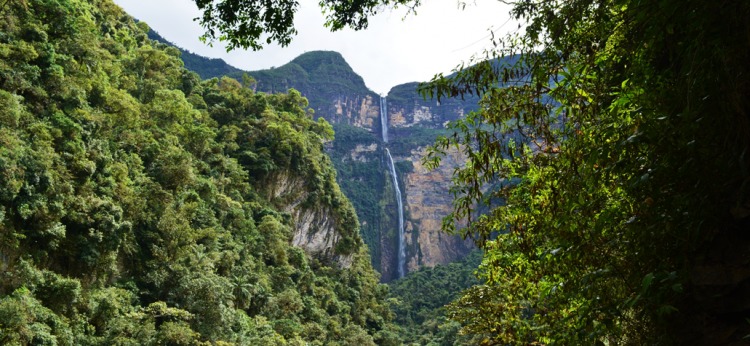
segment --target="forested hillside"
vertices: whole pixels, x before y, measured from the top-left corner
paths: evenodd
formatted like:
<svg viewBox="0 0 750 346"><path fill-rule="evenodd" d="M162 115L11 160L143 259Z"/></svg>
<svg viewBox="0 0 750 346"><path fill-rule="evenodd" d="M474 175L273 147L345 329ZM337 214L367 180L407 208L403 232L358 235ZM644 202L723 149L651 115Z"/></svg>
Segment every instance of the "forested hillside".
<svg viewBox="0 0 750 346"><path fill-rule="evenodd" d="M472 336L460 335L460 324L447 318L445 306L460 297L462 291L481 283L476 277L475 272L481 261L482 255L481 251L475 250L459 261L430 268L424 267L399 280L390 283L390 294L396 301L393 307L396 324L402 327L400 332L405 345L428 345L433 346L470 345L479 343L480 339Z"/></svg>
<svg viewBox="0 0 750 346"><path fill-rule="evenodd" d="M136 23L109 0L7 1L0 6L0 269L0 344L79 345L213 344L264 345L278 344L349 345L397 344L385 298L387 289L379 283L358 233L358 223L352 207L335 183L335 174L322 146L333 138L332 128L325 120L313 121L304 98L296 91L272 95L260 94L230 78L201 81L198 75L185 69L176 49L147 40L148 25Z"/></svg>
<svg viewBox="0 0 750 346"><path fill-rule="evenodd" d="M242 71L226 63L223 59L213 58L208 58L191 52L176 46L171 42L167 40L153 30L149 30L148 34L148 38L154 41L172 46L181 51L180 58L184 63L185 68L197 73L202 79L210 79L215 77L219 78L231 74L238 76L240 81L242 80ZM287 90L286 88L283 92Z"/></svg>

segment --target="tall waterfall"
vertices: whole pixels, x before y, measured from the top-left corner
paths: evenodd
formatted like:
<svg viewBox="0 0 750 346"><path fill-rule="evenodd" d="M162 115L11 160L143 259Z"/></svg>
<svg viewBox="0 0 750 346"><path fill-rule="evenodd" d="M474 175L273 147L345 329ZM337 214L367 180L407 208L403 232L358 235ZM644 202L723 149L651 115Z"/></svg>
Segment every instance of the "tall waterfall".
<svg viewBox="0 0 750 346"><path fill-rule="evenodd" d="M387 107L387 102L386 97L381 96L380 100L381 128L382 136L384 143L388 143L388 138Z"/></svg>
<svg viewBox="0 0 750 346"><path fill-rule="evenodd" d="M402 278L405 274L405 259L406 255L404 233L404 215L401 191L399 185L394 162L390 152L388 148L385 149L388 159L388 168L389 168L396 194L398 213L398 236L399 240L398 245L398 278ZM384 143L388 143L387 120L387 102L386 97L381 97L380 107L381 109L381 122L382 134Z"/></svg>

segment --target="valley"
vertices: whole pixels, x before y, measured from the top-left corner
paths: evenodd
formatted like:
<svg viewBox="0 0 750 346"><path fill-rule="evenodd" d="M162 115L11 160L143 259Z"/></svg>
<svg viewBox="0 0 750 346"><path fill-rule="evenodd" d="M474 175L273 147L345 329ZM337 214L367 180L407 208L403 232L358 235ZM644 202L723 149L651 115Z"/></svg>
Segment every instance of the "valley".
<svg viewBox="0 0 750 346"><path fill-rule="evenodd" d="M453 169L463 163L457 152L451 155L448 162L435 171L429 172L421 163L427 146L432 145L439 135L446 135L445 124L476 109L478 98L450 99L440 102L424 99L417 91L418 82L395 86L387 95L379 96L367 88L363 81L338 53L321 51L307 53L272 70L254 71L233 71L226 75L241 81L244 75L254 78L254 90L270 93L285 92L292 87L308 99L316 117L322 117L332 124L336 133L334 140L328 151L337 170L337 179L345 195L353 201L359 217L362 237L370 249L373 265L380 272L385 283L420 268L450 263L463 257L473 248L471 242L443 233L440 228L443 218L450 212L452 197L449 191ZM218 77L210 71L228 71L223 61L203 58L186 60L186 68L196 71L203 71L203 78ZM393 171L400 180L393 180ZM403 202L403 210L398 208ZM403 214L403 222L398 214Z"/></svg>

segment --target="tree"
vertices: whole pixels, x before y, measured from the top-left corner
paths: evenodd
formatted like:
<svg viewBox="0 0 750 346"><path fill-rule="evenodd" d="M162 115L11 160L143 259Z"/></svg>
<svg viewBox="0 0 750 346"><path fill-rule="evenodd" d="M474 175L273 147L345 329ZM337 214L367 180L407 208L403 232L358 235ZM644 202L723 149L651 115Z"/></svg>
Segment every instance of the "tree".
<svg viewBox="0 0 750 346"><path fill-rule="evenodd" d="M197 75L184 69L178 50L147 40L147 25L136 22L110 1L5 1L0 7L0 190L0 344L92 345L209 344L271 345L312 343L329 344L343 340L342 333L351 331L358 341L389 340L394 328L385 300L386 288L379 284L358 234L356 214L335 183L335 172L324 152L324 143L334 136L330 124L312 119L306 99L292 89L289 94L263 95L231 79L201 81ZM289 243L296 216L290 210L291 201L322 207L311 211L315 218L330 220L340 239L330 254L313 255ZM350 269L337 260L345 255ZM314 299L324 292L329 300Z"/></svg>
<svg viewBox="0 0 750 346"><path fill-rule="evenodd" d="M297 32L293 22L295 13L298 9L299 2L292 0L279 0L263 2L248 0L223 0L219 1L201 0L195 0L196 5L203 13L201 17L197 18L206 31L202 37L204 41L212 42L217 39L227 41L229 50L237 48L251 48L256 51L263 47L262 39L267 44L276 42L284 46L288 45ZM413 8L419 5L419 0L357 0L353 1L337 0L321 0L319 4L327 15L326 26L334 31L349 27L356 30L365 29L368 25L368 17L374 15L387 6L393 6L404 5Z"/></svg>
<svg viewBox="0 0 750 346"><path fill-rule="evenodd" d="M435 166L444 150L454 145L465 152L470 161L454 176L455 211L444 225L455 232L455 221L470 219L471 224L459 233L473 237L487 252L480 270L487 284L471 289L452 306L452 316L464 325L464 332L485 336L486 344L528 343L595 344L723 343L738 341L750 332L742 319L750 314L750 306L734 301L750 277L732 268L747 267L742 257L750 242L742 233L748 226L747 192L748 103L741 95L748 93L747 66L742 61L750 56L748 40L735 34L750 29L747 4L667 1L520 1L514 4L513 15L527 23L524 33L501 40L488 58L519 55L517 64L485 62L462 70L453 78L437 78L421 87L425 95L460 96L469 93L482 95L481 110L453 124L454 136L440 139L429 160ZM733 273L733 278L710 278L710 271Z"/></svg>

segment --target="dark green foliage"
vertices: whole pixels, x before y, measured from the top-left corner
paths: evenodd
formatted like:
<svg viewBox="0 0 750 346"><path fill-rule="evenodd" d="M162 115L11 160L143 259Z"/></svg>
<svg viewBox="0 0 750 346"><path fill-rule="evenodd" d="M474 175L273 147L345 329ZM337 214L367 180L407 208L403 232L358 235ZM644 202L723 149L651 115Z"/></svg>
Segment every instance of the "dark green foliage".
<svg viewBox="0 0 750 346"><path fill-rule="evenodd" d="M335 139L332 143L332 152L341 155L350 153L359 145L364 146L368 146L377 142L377 140L372 133L365 129L345 124L334 124L333 126L335 133Z"/></svg>
<svg viewBox="0 0 750 346"><path fill-rule="evenodd" d="M268 44L275 42L285 46L289 44L292 38L297 32L294 26L294 15L299 5L297 1L283 0L266 1L262 3L245 0L223 0L215 2L204 0L195 0L196 5L204 12L199 21L206 31L201 39L212 41L218 39L228 42L229 49L240 48L251 48L255 50L261 49L264 44L261 38ZM347 27L357 30L366 28L368 23L368 16L376 14L385 6L405 5L410 6L420 2L412 0L360 0L354 1L324 0L319 3L327 15L326 25L334 31Z"/></svg>
<svg viewBox="0 0 750 346"><path fill-rule="evenodd" d="M230 78L201 81L197 74L185 71L177 50L147 40L147 25L135 22L109 1L42 1L6 2L0 16L0 186L0 344L112 345L311 344L387 343L393 335L390 312L383 301L388 289L380 285L358 233L356 214L335 181L335 172L322 147L334 137L326 120L313 120L306 100L296 90L274 95L259 94ZM338 238L334 251L310 254L290 245L297 228L294 212L300 210L318 212L333 222L330 232Z"/></svg>
<svg viewBox="0 0 750 346"><path fill-rule="evenodd" d="M742 344L750 333L750 305L738 296L746 293L750 277L736 268L748 268L748 155L749 141L747 60L750 56L750 7L747 2L719 1L581 1L522 1L514 4L513 15L527 23L525 32L503 40L496 55L522 54L517 65L493 71L487 64L465 69L451 78L438 78L423 88L428 95L455 96L468 92L481 93L480 111L452 124L458 135L438 140L432 159L451 146L462 149L470 161L454 175L455 211L444 225L455 232L466 219L474 221L459 233L476 238L486 254L479 271L486 284L471 288L449 308L451 316L462 324L463 332L477 336L487 344ZM484 204L489 213L477 216L477 204ZM718 272L730 274L719 280L714 275ZM495 190L498 182L514 182Z"/></svg>
<svg viewBox="0 0 750 346"><path fill-rule="evenodd" d="M437 129L429 127L415 126L414 127L392 128L389 134L392 139L389 142L388 146L393 156L411 156L411 151L421 147L425 147L433 144L438 137L448 135L453 132L442 128Z"/></svg>
<svg viewBox="0 0 750 346"><path fill-rule="evenodd" d="M222 59L204 57L178 47L181 53L180 57L183 62L185 67L189 70L195 72L203 79L208 79L232 74L243 73L240 69L234 67L228 64ZM157 42L163 43L169 46L175 46L174 44L165 39L156 32L151 29L148 33L149 40L150 39Z"/></svg>
<svg viewBox="0 0 750 346"><path fill-rule="evenodd" d="M458 336L460 325L447 319L445 306L459 297L462 291L479 283L474 273L481 260L483 254L479 251L474 251L468 255L461 261L429 268L423 267L403 278L390 283L390 297L396 299L397 303L393 305L396 324L402 327L402 337L406 344L425 345L442 345L469 344L470 338Z"/></svg>
<svg viewBox="0 0 750 346"><path fill-rule="evenodd" d="M311 108L315 110L318 116L325 116L327 120L333 123L344 122L346 115L337 113L334 107L335 101L352 101L356 98L363 98L369 95L376 103L379 97L366 87L362 78L355 73L339 53L328 51L316 51L303 54L286 64L282 66L266 70L246 72L257 81L256 90L271 93L285 92L291 88L298 90L309 100ZM242 72L228 75L242 81Z"/></svg>
<svg viewBox="0 0 750 346"><path fill-rule="evenodd" d="M375 137L367 130L344 124L334 124L335 139L329 152L337 172L337 180L342 189L350 199L357 213L360 224L360 231L364 241L370 250L373 266L379 268L381 264L381 236L380 232L382 220L378 206L379 201L383 199L384 189L387 183L382 171L378 148L379 144ZM351 157L352 153L357 147L364 148L372 148L373 152L363 150L359 155L359 160Z"/></svg>

